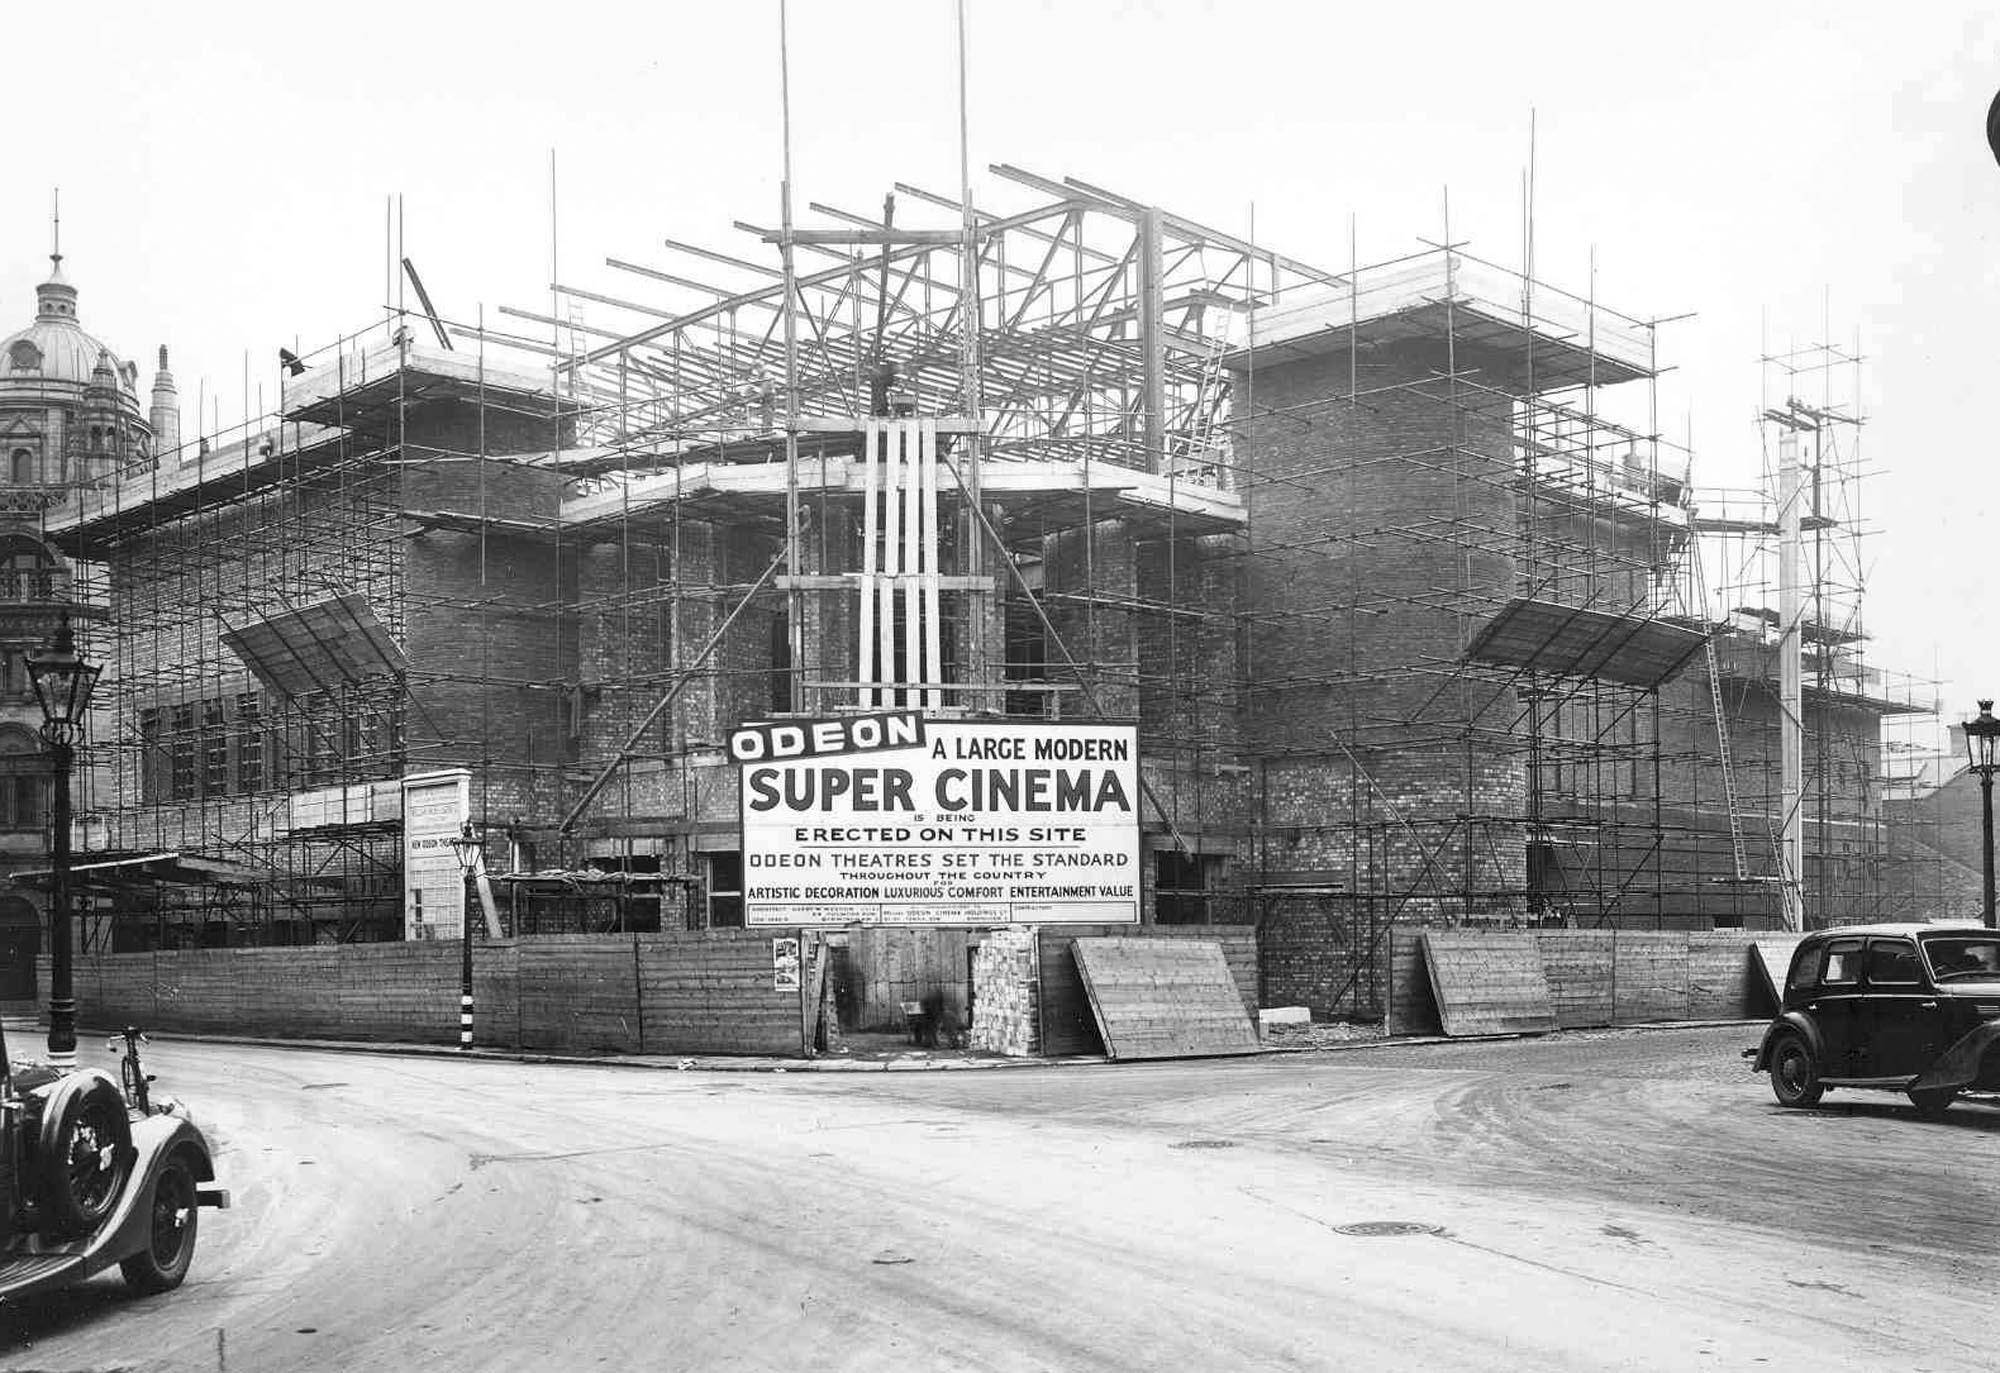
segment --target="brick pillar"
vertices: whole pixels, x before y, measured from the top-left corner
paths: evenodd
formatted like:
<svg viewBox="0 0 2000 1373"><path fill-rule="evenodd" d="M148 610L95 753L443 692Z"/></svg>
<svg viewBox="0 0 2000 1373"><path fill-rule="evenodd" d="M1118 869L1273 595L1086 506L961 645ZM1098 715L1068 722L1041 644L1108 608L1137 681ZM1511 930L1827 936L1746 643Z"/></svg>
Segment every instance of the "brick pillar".
<svg viewBox="0 0 2000 1373"><path fill-rule="evenodd" d="M805 591L801 597L804 619L801 683L855 681L857 673L856 592L851 587L833 591ZM841 574L858 570L858 537L850 514L832 509L807 535L802 552L801 566L804 575ZM856 689L821 689L802 684L797 709L810 714L822 714L858 703Z"/></svg>
<svg viewBox="0 0 2000 1373"><path fill-rule="evenodd" d="M1120 520L1100 520L1092 532L1082 528L1051 535L1045 544L1045 582L1048 592L1098 596L1096 604L1050 598L1044 602L1049 618L1095 693L1098 710L1093 712L1089 697L1080 691L1064 692L1058 701L1062 715L1086 718L1096 714L1115 719L1136 718L1140 708L1137 672L1139 645L1135 615L1120 604L1130 604L1139 594L1137 550L1128 527ZM1050 680L1065 682L1072 678L1055 643L1048 646Z"/></svg>
<svg viewBox="0 0 2000 1373"><path fill-rule="evenodd" d="M1459 671L1465 644L1514 589L1518 517L1512 476L1512 433L1505 403L1486 393L1456 396L1435 376L1447 367L1440 345L1404 344L1374 350L1353 372L1358 400L1349 401L1349 359L1344 353L1258 368L1255 379L1256 414L1237 421L1238 453L1256 472L1246 490L1254 549L1269 550L1246 560L1250 693L1245 712L1247 748L1262 757L1274 794L1268 823L1289 828L1297 871L1321 871L1387 897L1416 893L1401 915L1450 920L1483 913L1481 893L1525 888L1525 761L1515 744L1518 702L1511 688L1496 687Z"/></svg>
<svg viewBox="0 0 2000 1373"><path fill-rule="evenodd" d="M682 589L674 615L672 660L677 669L690 665L728 613L722 602L722 593L711 589L719 579L720 538L714 526L694 521L682 522L677 576ZM674 711L682 740L720 742L725 736L716 656L683 687Z"/></svg>
<svg viewBox="0 0 2000 1373"><path fill-rule="evenodd" d="M973 1010L968 1042L971 1049L1014 1057L1032 1056L1041 1052L1040 1021L1040 970L1037 927L1024 926L995 929L984 935L974 955L972 973Z"/></svg>

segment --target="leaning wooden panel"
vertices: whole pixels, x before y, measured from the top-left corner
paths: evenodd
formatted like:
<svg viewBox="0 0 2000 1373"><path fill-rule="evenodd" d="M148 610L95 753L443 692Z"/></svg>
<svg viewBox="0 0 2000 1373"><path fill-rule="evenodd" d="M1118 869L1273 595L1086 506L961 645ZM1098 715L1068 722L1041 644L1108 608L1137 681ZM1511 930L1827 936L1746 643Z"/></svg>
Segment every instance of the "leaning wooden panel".
<svg viewBox="0 0 2000 1373"><path fill-rule="evenodd" d="M1803 936L1799 933L1771 936L1758 935L1750 944L1750 956L1755 969L1753 985L1760 987L1768 1001L1767 1012L1775 1015L1782 1002L1784 986L1792 958Z"/></svg>
<svg viewBox="0 0 2000 1373"><path fill-rule="evenodd" d="M1554 1004L1537 943L1529 934L1440 931L1423 932L1425 958L1444 1033L1448 1036L1553 1032L1558 1027Z"/></svg>
<svg viewBox="0 0 2000 1373"><path fill-rule="evenodd" d="M1257 1053L1262 1047L1218 940L1126 937L1084 937L1072 941L1076 964L1108 1056L1114 1059L1164 1058Z"/></svg>

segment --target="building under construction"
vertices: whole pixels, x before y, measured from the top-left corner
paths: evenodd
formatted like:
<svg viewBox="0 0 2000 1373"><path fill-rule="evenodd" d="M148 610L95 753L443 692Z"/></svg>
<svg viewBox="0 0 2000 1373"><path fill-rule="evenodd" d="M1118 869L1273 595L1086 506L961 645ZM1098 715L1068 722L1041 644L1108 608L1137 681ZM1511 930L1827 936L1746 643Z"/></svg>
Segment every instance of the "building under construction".
<svg viewBox="0 0 2000 1373"><path fill-rule="evenodd" d="M486 850L486 920L512 933L728 927L743 919L737 778L723 741L739 722L911 706L941 717L1136 720L1143 758L1146 919L1258 927L1265 1000L1372 1014L1385 932L1397 924L1636 926L1813 925L1935 909L1951 875L1893 842L1883 819L1884 720L1934 714L1935 700L1866 664L1853 559L1860 415L1819 393L1773 399L1765 490L1708 501L1654 420L1657 326L1451 247L1373 265L1317 266L1094 186L996 166L1009 208L904 185L873 215L814 205L815 228L740 226L751 246L733 253L671 241L657 263L605 260L619 290L556 283L548 303L457 320L420 297L354 336L280 365L273 411L226 432L202 423L47 512L46 531L109 611L84 648L103 659L84 938L117 949L403 938L412 929L405 779L462 775Z"/></svg>

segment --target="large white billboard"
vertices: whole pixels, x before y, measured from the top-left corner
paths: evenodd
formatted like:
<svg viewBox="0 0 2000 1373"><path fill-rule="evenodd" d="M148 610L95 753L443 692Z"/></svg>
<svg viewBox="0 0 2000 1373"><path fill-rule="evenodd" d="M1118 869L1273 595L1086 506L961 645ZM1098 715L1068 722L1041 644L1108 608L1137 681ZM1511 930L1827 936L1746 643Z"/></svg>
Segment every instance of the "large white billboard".
<svg viewBox="0 0 2000 1373"><path fill-rule="evenodd" d="M403 779L403 861L405 940L460 939L465 917L465 885L463 871L449 845L469 815L469 772L460 768L440 772L408 776Z"/></svg>
<svg viewBox="0 0 2000 1373"><path fill-rule="evenodd" d="M731 753L741 766L745 922L751 926L870 925L994 925L1061 922L1136 923L1139 918L1139 797L1136 729L1128 724L928 721L914 711L748 726L731 735Z"/></svg>

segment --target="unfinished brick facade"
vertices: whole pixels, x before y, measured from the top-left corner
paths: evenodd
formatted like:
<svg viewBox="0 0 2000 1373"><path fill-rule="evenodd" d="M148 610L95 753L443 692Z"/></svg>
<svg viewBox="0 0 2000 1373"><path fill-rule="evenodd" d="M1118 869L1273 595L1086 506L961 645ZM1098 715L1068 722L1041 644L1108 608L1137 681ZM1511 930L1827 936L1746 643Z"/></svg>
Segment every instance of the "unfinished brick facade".
<svg viewBox="0 0 2000 1373"><path fill-rule="evenodd" d="M1518 513L1508 465L1512 435L1498 419L1459 406L1430 379L1444 362L1434 349L1406 345L1360 363L1341 352L1242 375L1237 384L1257 400L1238 437L1258 481L1249 496L1252 556L1247 561L1249 687L1245 713L1246 751L1259 769L1267 825L1285 835L1273 868L1290 880L1341 884L1363 868L1368 889L1411 893L1400 918L1452 920L1517 912L1525 882L1525 763L1510 738L1519 703L1510 687L1464 678L1454 670L1484 610L1514 590Z"/></svg>
<svg viewBox="0 0 2000 1373"><path fill-rule="evenodd" d="M1772 921L1775 705L1769 656L1724 642L1718 722L1703 656L1628 662L1699 643L1710 625L1677 594L1694 532L1685 472L1592 410L1598 390L1651 384L1652 328L1570 297L1531 311L1526 284L1444 251L1344 281L1079 187L1035 231L1035 285L996 263L971 351L915 251L883 258L884 311L907 375L876 390L861 338L842 334L859 277L814 277L824 327L780 421L772 344L703 309L606 344L506 366L412 343L408 330L321 358L286 383L277 422L99 485L53 525L67 553L103 566L115 629L108 848L195 850L242 864L243 882L164 897L188 928L159 917L162 894L128 893L127 944L315 941L396 933L401 820L381 787L411 772L466 767L489 864L579 929L611 909L620 928L729 927L742 919L738 781L725 741L744 722L850 713L895 697L945 716L1132 720L1142 745L1142 911L1160 923L1259 925L1264 1000L1379 1011L1386 932L1409 925L1755 925ZM1873 738L1891 702L1824 691L1806 703L1807 752L1862 760L1825 783L1805 885L1828 921L1864 915L1882 835ZM345 647L306 643L292 668L244 656L245 628L314 636L314 607L351 603L355 641L388 643L396 660L343 668ZM880 601L936 640L867 632L876 577L906 576ZM874 447L891 423L938 446L896 468ZM1074 222L1109 215L1132 251L1087 246ZM1237 255L1229 272L1160 249L1173 237ZM1540 639L1502 650L1486 640L1515 611ZM1555 652L1585 614L1601 654ZM935 939L924 976L967 978ZM1733 817L1721 781L1725 735L1739 794ZM730 308L790 309L773 287ZM899 540L927 566L886 573ZM1731 819L1756 856L1737 873Z"/></svg>

